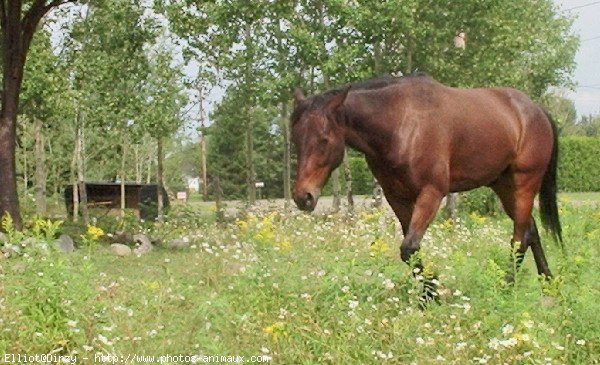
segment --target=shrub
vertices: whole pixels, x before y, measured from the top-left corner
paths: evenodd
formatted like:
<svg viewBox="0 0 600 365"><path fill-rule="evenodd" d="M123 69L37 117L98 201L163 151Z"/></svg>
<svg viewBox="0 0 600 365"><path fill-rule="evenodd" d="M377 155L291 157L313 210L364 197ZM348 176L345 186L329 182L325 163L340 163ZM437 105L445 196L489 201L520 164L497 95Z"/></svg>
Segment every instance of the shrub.
<svg viewBox="0 0 600 365"><path fill-rule="evenodd" d="M460 194L458 203L458 207L461 212L470 213L477 213L483 215L492 215L497 213L500 211L498 198L492 190L488 188L479 188L474 190L466 192Z"/></svg>
<svg viewBox="0 0 600 365"><path fill-rule="evenodd" d="M588 191L600 191L600 138L594 137L572 136L567 136L560 139L559 144L560 152L558 170L558 186L561 191L577 192Z"/></svg>

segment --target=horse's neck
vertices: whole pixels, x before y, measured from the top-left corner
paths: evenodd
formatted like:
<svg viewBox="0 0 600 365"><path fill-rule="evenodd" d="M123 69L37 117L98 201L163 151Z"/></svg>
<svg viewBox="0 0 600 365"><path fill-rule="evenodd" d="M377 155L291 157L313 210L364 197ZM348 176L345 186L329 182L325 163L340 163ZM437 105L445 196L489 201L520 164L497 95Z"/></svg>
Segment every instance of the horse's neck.
<svg viewBox="0 0 600 365"><path fill-rule="evenodd" d="M371 105L363 99L356 97L349 98L348 102L344 104L345 130L344 129L346 144L355 149L363 153L367 156L376 156L382 153L390 142L391 137L394 133L390 124L384 123L377 117L379 108L375 105Z"/></svg>

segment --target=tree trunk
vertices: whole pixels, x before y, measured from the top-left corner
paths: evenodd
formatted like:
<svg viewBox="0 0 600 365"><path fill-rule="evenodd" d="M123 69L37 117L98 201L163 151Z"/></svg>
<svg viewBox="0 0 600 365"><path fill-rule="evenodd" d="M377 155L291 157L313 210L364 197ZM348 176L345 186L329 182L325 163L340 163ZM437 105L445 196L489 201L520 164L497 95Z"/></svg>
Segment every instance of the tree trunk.
<svg viewBox="0 0 600 365"><path fill-rule="evenodd" d="M80 203L80 208L82 215L85 226L90 223L88 207L87 191L85 183L85 165L84 161L85 157L85 143L84 126L82 121L80 120L78 127L77 142L76 142L78 146L77 151L77 178L79 191Z"/></svg>
<svg viewBox="0 0 600 365"><path fill-rule="evenodd" d="M346 185L346 193L348 204L348 212L352 213L354 210L354 203L352 185L352 173L349 155L347 148L344 158L344 166Z"/></svg>
<svg viewBox="0 0 600 365"><path fill-rule="evenodd" d="M204 120L205 122L204 97L204 91L202 86L199 86L198 90L199 96L199 108L200 132L200 140L201 168L202 190L203 197L204 201L207 201L209 197L208 184L207 163L206 146L206 139L205 128Z"/></svg>
<svg viewBox="0 0 600 365"><path fill-rule="evenodd" d="M141 156L140 157L139 145L135 145L135 165L136 179L136 183L141 184L142 180L142 166L143 162Z"/></svg>
<svg viewBox="0 0 600 365"><path fill-rule="evenodd" d="M29 165L27 153L26 143L23 143L22 149L23 151L22 170L23 190L26 195L28 193L27 192L29 184Z"/></svg>
<svg viewBox="0 0 600 365"><path fill-rule="evenodd" d="M332 208L333 212L337 212L340 210L341 202L341 196L340 198L341 193L340 170L341 169L337 168L332 172L331 176L332 184L333 197Z"/></svg>
<svg viewBox="0 0 600 365"><path fill-rule="evenodd" d="M413 57L414 49L415 45L413 40L412 35L408 35L407 39L406 56L406 64L405 75L410 75L413 71Z"/></svg>
<svg viewBox="0 0 600 365"><path fill-rule="evenodd" d="M72 218L75 223L79 221L79 192L78 194L79 187L77 181L77 176L76 172L77 168L77 163L79 151L78 152L77 131L76 136L75 147L73 151L73 154L71 162L71 174L72 194L73 206L72 208L73 218Z"/></svg>
<svg viewBox="0 0 600 365"><path fill-rule="evenodd" d="M382 54L381 45L379 41L374 44L373 51L374 70L376 76L380 76L382 72L383 68L382 63Z"/></svg>
<svg viewBox="0 0 600 365"><path fill-rule="evenodd" d="M163 192L164 182L163 159L164 161L163 148L163 140L160 136L157 140L157 188L158 210L158 219L161 223L163 221L164 207L164 199Z"/></svg>
<svg viewBox="0 0 600 365"><path fill-rule="evenodd" d="M151 180L151 174L152 160L153 159L149 158L147 164L147 170L146 183L149 184L150 184Z"/></svg>
<svg viewBox="0 0 600 365"><path fill-rule="evenodd" d="M451 193L446 196L446 203L444 209L444 213L447 219L451 219L451 220L455 221L458 215L458 193Z"/></svg>
<svg viewBox="0 0 600 365"><path fill-rule="evenodd" d="M0 216L10 215L16 228L21 230L22 226L18 196L16 172L16 129L19 99L25 59L25 53L23 49L20 19L21 13L21 4L14 2L7 4L7 8L2 0L2 15L7 19L2 19L2 39L3 83L1 99L2 107L0 113L0 182Z"/></svg>
<svg viewBox="0 0 600 365"><path fill-rule="evenodd" d="M36 214L40 216L45 216L47 208L46 199L47 173L45 161L43 130L43 124L41 120L35 118L34 124L35 146L34 152L35 158L35 188L36 210Z"/></svg>
<svg viewBox="0 0 600 365"><path fill-rule="evenodd" d="M0 126L0 183L0 216L10 215L16 228L20 230L22 226L18 196L16 173L16 131L19 100L26 57L35 31L42 17L51 9L61 4L61 2L51 2L47 5L45 1L35 1L24 11L22 1L2 1L0 3L0 47L2 64L0 68L3 72L3 82L1 95Z"/></svg>
<svg viewBox="0 0 600 365"><path fill-rule="evenodd" d="M283 175L283 185L285 204L286 211L291 205L291 164L290 141L290 128L287 113L287 103L282 101L281 118L282 127L283 135L284 149L284 153L283 160L284 158Z"/></svg>
<svg viewBox="0 0 600 365"><path fill-rule="evenodd" d="M4 217L5 213L10 215L16 228L21 230L22 226L18 197L16 174L15 152L16 148L16 109L14 114L3 105L2 116L0 122L0 181L3 181L0 185L0 215ZM4 92L3 104L7 104L7 92Z"/></svg>
<svg viewBox="0 0 600 365"><path fill-rule="evenodd" d="M206 145L206 136L203 134L200 141L201 157L201 170L202 188L202 192L204 201L207 201L209 197L208 184L207 164Z"/></svg>
<svg viewBox="0 0 600 365"><path fill-rule="evenodd" d="M222 222L224 219L224 214L222 204L222 198L223 192L221 188L219 176L217 175L212 179L213 181L214 186L215 202L216 218L218 222Z"/></svg>
<svg viewBox="0 0 600 365"><path fill-rule="evenodd" d="M121 217L123 218L125 217L126 201L125 178L126 173L125 169L126 165L126 153L127 143L125 135L124 136L122 146L121 164L120 173L120 199Z"/></svg>
<svg viewBox="0 0 600 365"><path fill-rule="evenodd" d="M382 196L383 194L382 189L376 178L373 178L373 187L374 185L373 191L373 195L372 197L373 201L372 206L376 208L377 208L381 207L382 203Z"/></svg>
<svg viewBox="0 0 600 365"><path fill-rule="evenodd" d="M254 142L253 135L253 125L252 116L248 114L246 125L246 151L245 155L246 165L246 179L248 192L247 195L249 204L252 205L255 203L256 199L255 173L253 159L253 146Z"/></svg>
<svg viewBox="0 0 600 365"><path fill-rule="evenodd" d="M251 108L251 98L249 94L251 86L254 82L253 76L252 63L254 59L251 23L247 23L245 29L245 37L244 41L246 48L247 56L248 60L245 72L246 102L244 109L246 116L245 147L245 152L247 192L248 203L251 205L255 204L256 198L255 173L253 159L254 150L253 127L253 118Z"/></svg>

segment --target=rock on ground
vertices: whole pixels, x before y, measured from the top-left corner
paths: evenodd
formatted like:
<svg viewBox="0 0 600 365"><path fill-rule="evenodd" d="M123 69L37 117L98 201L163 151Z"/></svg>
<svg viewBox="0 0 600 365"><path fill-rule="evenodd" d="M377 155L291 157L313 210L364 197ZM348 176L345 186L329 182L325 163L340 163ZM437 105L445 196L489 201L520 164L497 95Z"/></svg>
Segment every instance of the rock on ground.
<svg viewBox="0 0 600 365"><path fill-rule="evenodd" d="M190 242L189 238L185 237L181 238L177 238L172 240L167 243L167 247L174 249L179 249L186 248L190 246Z"/></svg>
<svg viewBox="0 0 600 365"><path fill-rule="evenodd" d="M126 245L122 244L114 243L116 244L111 244L110 249L111 247L111 251L114 255L121 256L127 256L131 255L132 251L130 247Z"/></svg>
<svg viewBox="0 0 600 365"><path fill-rule="evenodd" d="M66 253L70 253L74 251L75 249L74 242L72 238L70 236L63 234L55 241L56 248L60 251Z"/></svg>
<svg viewBox="0 0 600 365"><path fill-rule="evenodd" d="M137 255L141 255L151 251L153 247L150 240L146 235L142 234L137 234L133 236L134 241L140 245L134 249L133 252Z"/></svg>

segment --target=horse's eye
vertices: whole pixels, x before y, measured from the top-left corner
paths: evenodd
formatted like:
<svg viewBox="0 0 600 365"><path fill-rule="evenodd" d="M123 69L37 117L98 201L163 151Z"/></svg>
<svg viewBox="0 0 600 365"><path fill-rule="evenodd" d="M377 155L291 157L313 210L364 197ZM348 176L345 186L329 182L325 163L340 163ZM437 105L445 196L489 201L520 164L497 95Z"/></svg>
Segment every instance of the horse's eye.
<svg viewBox="0 0 600 365"><path fill-rule="evenodd" d="M321 149L325 149L327 146L329 142L327 138L321 138L319 141L319 146Z"/></svg>

